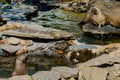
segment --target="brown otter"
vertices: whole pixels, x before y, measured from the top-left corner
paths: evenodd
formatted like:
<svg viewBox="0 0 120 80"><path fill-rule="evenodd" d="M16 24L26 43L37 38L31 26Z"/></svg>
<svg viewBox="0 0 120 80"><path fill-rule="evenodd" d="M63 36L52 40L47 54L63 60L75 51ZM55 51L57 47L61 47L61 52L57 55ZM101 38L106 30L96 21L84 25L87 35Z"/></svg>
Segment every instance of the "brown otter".
<svg viewBox="0 0 120 80"><path fill-rule="evenodd" d="M85 17L79 24L81 23L92 22L94 24L98 24L99 29L100 27L105 25L107 22L106 17L102 14L101 10L96 7L91 7L88 11L86 16Z"/></svg>
<svg viewBox="0 0 120 80"><path fill-rule="evenodd" d="M18 55L15 61L15 62L12 74L10 75L13 76L22 75L26 75L27 73L27 68L25 63L28 58L28 54L26 53L27 54L22 54Z"/></svg>

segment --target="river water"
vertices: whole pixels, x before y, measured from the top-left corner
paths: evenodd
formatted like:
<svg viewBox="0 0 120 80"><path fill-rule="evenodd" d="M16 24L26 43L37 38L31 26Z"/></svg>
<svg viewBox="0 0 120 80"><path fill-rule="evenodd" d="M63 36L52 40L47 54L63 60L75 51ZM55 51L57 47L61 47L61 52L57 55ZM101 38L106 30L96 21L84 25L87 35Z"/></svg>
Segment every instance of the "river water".
<svg viewBox="0 0 120 80"><path fill-rule="evenodd" d="M118 36L114 36L117 34L113 35L115 34L106 35L98 34L93 34L95 35L88 33L84 33L82 29L82 24L81 26L79 25L78 24L85 15L85 13L80 13L68 12L58 9L52 9L54 10L43 12L39 12L39 16L37 17L32 19L32 22L34 22L40 25L44 25L42 26L47 27L55 28L69 32L75 34L75 37L76 35L78 41L84 43L91 44L95 44L102 45L111 43L120 42L120 38L119 37L118 39L119 35Z"/></svg>
<svg viewBox="0 0 120 80"><path fill-rule="evenodd" d="M59 9L54 9L50 11L42 12L40 10L38 17L33 18L30 22L36 23L40 25L43 25L45 27L49 27L58 29L70 32L71 33L75 34L76 37L79 42L81 42L89 44L100 44L100 45L116 42L120 42L120 39L114 39L116 38L112 39L108 38L110 39L105 39L106 35L105 37L102 35L96 35L94 36L90 34L89 35L84 33L82 30L82 26L79 26L77 25L81 19L82 19L85 14L84 13L80 13L66 12ZM30 57L27 64L28 66L28 73L31 75L40 70L48 70L52 68L50 67L59 66L68 66L72 65L65 59L63 58L54 58L38 57ZM12 70L13 65L15 58L16 57L9 56L11 57L6 56L8 57L2 57L1 55L0 60L0 77L9 77ZM20 22L22 22L21 20Z"/></svg>

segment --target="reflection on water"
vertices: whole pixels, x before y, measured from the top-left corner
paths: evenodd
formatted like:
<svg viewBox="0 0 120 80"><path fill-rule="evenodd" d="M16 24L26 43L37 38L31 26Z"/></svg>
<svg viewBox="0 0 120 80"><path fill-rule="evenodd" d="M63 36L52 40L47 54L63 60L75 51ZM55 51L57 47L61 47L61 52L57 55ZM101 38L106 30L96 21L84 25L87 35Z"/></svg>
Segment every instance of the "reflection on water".
<svg viewBox="0 0 120 80"><path fill-rule="evenodd" d="M70 63L66 60L63 58L50 58L46 57L48 58L44 57L37 57L33 56L35 57L31 56L31 58L30 56L27 62L28 70L28 74L31 75L35 73L40 70L49 70L53 67L58 66L70 66ZM15 58L15 57L12 56L8 57L9 56L5 57L0 56L0 65L1 63L0 68L0 77L9 77L12 71L13 66Z"/></svg>

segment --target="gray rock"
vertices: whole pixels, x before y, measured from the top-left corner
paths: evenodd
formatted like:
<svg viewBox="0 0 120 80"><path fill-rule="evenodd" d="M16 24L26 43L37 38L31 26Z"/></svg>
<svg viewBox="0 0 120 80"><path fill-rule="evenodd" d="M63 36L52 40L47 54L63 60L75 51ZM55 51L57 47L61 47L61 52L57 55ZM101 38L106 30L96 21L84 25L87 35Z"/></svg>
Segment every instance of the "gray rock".
<svg viewBox="0 0 120 80"><path fill-rule="evenodd" d="M82 77L81 79L83 79L84 80L85 79L85 80L106 80L108 74L108 70L104 68L97 68L97 67L79 67L79 74L81 74L80 77ZM80 78L79 78L80 79Z"/></svg>
<svg viewBox="0 0 120 80"><path fill-rule="evenodd" d="M88 67L92 66L90 67L96 66L94 67L99 66L101 66L105 64L109 64L110 65L111 64L109 55L108 54L104 54L100 56L90 60L86 62L77 64L79 66L90 66Z"/></svg>
<svg viewBox="0 0 120 80"><path fill-rule="evenodd" d="M36 49L36 50L28 54L31 54L29 55L33 57L34 56L43 56L44 54L39 50L41 49Z"/></svg>
<svg viewBox="0 0 120 80"><path fill-rule="evenodd" d="M34 80L56 80L60 79L61 75L55 72L47 71L40 71L36 73L32 76Z"/></svg>
<svg viewBox="0 0 120 80"><path fill-rule="evenodd" d="M75 12L84 12L88 10L89 9L89 5L87 4L89 4L89 0L83 0L79 1L75 2L76 1L69 2L65 4L61 4L60 7L61 5L61 9L68 11ZM85 2L84 3L84 1L85 1Z"/></svg>
<svg viewBox="0 0 120 80"><path fill-rule="evenodd" d="M2 47L1 49L0 47L0 56L8 56L9 54L7 52L3 51Z"/></svg>
<svg viewBox="0 0 120 80"><path fill-rule="evenodd" d="M9 80L31 80L32 78L28 75L23 75L21 76L14 76L7 79Z"/></svg>
<svg viewBox="0 0 120 80"><path fill-rule="evenodd" d="M2 13L3 11L2 17L8 18L8 20L22 20L31 19L33 17L37 16L38 12L36 7L34 6L27 5L23 4L15 4L13 5L9 5L2 7ZM11 6L10 8L8 7Z"/></svg>
<svg viewBox="0 0 120 80"><path fill-rule="evenodd" d="M107 25L103 27L99 28L97 28L99 27L92 24L88 23L84 25L83 26L83 30L84 32L88 32L96 34L106 34L115 33L120 34L120 29L118 29L114 27L110 26L112 25Z"/></svg>
<svg viewBox="0 0 120 80"><path fill-rule="evenodd" d="M95 57L96 54L95 53L98 47L97 45L93 45L81 44L82 45L78 44L80 45L74 45L74 44L70 46L68 50L69 51L66 56L68 60L75 62L84 62L91 59Z"/></svg>
<svg viewBox="0 0 120 80"><path fill-rule="evenodd" d="M8 43L4 45L3 44L2 49L12 55L13 54L17 51L23 47L20 45L12 45Z"/></svg>
<svg viewBox="0 0 120 80"><path fill-rule="evenodd" d="M20 40L20 39L14 37L10 37L8 40L8 43L15 45L19 44Z"/></svg>
<svg viewBox="0 0 120 80"><path fill-rule="evenodd" d="M109 70L108 80L115 80L116 77L120 75L120 64L113 64L115 65L107 69Z"/></svg>
<svg viewBox="0 0 120 80"><path fill-rule="evenodd" d="M68 78L72 76L76 77L78 72L78 69L76 68L64 67L54 67L50 70L53 72L59 73L59 74L65 78Z"/></svg>
<svg viewBox="0 0 120 80"><path fill-rule="evenodd" d="M39 26L30 25L32 26L25 24L27 25L23 25L25 26L19 29L13 30L9 30L5 31L2 33L3 35L12 36L21 37L32 38L47 39L57 39L55 40L62 39L75 39L75 36L71 33L70 33L56 29L48 28L44 28L38 25Z"/></svg>
<svg viewBox="0 0 120 80"><path fill-rule="evenodd" d="M111 61L111 62L116 63L120 63L120 48L116 50L111 52L110 54L109 52L109 54Z"/></svg>
<svg viewBox="0 0 120 80"><path fill-rule="evenodd" d="M9 80L6 78L0 78L0 80Z"/></svg>

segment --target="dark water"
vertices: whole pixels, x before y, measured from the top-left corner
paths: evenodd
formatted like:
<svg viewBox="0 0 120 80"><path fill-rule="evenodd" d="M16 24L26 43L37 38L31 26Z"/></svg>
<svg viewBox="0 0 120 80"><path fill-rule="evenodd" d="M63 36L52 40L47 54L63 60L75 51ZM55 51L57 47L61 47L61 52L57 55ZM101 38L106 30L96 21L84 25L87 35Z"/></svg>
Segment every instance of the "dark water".
<svg viewBox="0 0 120 80"><path fill-rule="evenodd" d="M31 58L30 56L27 62L28 70L28 74L31 75L37 72L37 71L44 70L49 70L53 67L60 66L70 66L69 62L65 59L63 58L54 58L42 57L38 56L40 57L31 56ZM15 59L16 58L12 56L8 57L9 56L5 57L0 56L0 77L2 78L6 77L10 77L10 75L12 71L13 66Z"/></svg>

